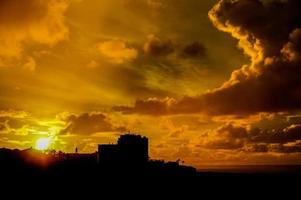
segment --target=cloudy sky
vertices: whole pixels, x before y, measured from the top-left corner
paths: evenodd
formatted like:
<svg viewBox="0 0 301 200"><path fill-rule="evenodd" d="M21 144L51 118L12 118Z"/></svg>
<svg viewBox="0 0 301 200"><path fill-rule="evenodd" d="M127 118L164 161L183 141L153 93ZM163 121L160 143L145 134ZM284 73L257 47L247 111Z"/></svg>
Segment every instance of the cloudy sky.
<svg viewBox="0 0 301 200"><path fill-rule="evenodd" d="M129 131L148 136L150 140L150 156L155 159L177 160L179 158L189 164L199 167L206 165L271 164L301 164L301 13L301 2L297 0L28 0L0 0L0 147L23 149L36 146L36 142L43 137L49 139L51 148L72 153L77 146L80 152L95 152L99 143L114 142L120 134Z"/></svg>

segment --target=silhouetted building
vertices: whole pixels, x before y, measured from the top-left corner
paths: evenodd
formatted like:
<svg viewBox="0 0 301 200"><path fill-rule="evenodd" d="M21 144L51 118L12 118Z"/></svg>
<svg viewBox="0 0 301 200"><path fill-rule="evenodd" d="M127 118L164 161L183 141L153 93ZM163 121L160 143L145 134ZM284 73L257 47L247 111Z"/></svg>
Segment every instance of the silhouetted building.
<svg viewBox="0 0 301 200"><path fill-rule="evenodd" d="M103 144L98 146L98 161L101 166L106 167L116 166L120 164L120 151L118 145L108 144Z"/></svg>
<svg viewBox="0 0 301 200"><path fill-rule="evenodd" d="M128 134L120 136L116 144L103 144L98 146L98 160L101 167L108 168L135 168L147 165L148 159L148 138L137 135Z"/></svg>

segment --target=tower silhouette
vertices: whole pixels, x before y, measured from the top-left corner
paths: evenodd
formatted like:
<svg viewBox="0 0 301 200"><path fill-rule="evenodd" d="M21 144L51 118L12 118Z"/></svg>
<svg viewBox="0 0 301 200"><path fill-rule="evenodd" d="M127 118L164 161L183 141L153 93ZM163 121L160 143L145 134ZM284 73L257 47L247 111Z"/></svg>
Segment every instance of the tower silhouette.
<svg viewBox="0 0 301 200"><path fill-rule="evenodd" d="M143 137L139 135L130 134L126 134L120 136L116 144L102 144L98 146L98 160L101 167L106 168L114 169L119 168L140 168L146 165L148 161L148 137Z"/></svg>

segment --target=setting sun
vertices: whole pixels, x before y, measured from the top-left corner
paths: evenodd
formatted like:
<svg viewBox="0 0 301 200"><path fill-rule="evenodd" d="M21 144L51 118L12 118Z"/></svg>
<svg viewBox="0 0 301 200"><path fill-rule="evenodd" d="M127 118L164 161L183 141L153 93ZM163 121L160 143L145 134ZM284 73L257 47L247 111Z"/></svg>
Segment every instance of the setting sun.
<svg viewBox="0 0 301 200"><path fill-rule="evenodd" d="M34 147L38 150L47 150L49 148L51 141L51 139L49 138L41 138L36 141L36 146Z"/></svg>

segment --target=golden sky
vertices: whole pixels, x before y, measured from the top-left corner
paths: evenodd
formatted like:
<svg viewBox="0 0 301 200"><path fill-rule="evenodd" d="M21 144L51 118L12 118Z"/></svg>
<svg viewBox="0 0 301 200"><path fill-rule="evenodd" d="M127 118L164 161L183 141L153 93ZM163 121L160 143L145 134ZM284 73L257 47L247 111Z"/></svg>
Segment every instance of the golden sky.
<svg viewBox="0 0 301 200"><path fill-rule="evenodd" d="M299 10L301 3L297 0L156 0L1 0L0 5L0 146L8 148L25 148L34 147L39 139L48 138L51 148L72 153L77 146L80 152L95 152L99 143L114 142L120 133L131 131L150 137L150 156L155 159L177 160L179 158L187 163L198 167L204 165L269 164L301 164L301 16Z"/></svg>

